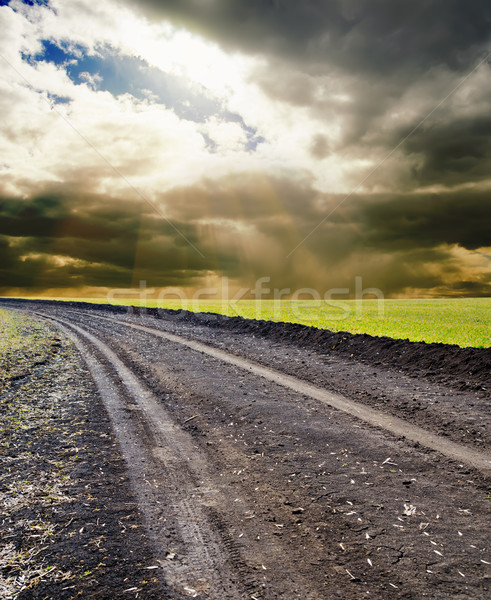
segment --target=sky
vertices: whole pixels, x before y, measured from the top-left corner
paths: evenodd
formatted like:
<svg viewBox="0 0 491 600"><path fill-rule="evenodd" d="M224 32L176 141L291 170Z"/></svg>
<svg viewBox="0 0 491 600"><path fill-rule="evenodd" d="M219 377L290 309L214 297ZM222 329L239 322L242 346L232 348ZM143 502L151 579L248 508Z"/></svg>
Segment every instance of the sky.
<svg viewBox="0 0 491 600"><path fill-rule="evenodd" d="M230 291L255 288L262 277L269 288L294 293L306 289L354 296L356 280L390 298L491 296L491 3L487 0L193 0L40 0L36 1L0 0L0 296L105 296L112 291L146 286L158 293L202 294L226 283Z"/></svg>

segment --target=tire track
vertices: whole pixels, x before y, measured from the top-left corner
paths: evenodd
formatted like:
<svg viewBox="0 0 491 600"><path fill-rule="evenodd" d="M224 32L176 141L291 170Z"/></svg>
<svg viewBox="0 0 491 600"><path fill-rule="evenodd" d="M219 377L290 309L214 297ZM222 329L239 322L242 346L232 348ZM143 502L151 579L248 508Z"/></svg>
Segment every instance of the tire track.
<svg viewBox="0 0 491 600"><path fill-rule="evenodd" d="M84 329L62 318L40 313L35 313L53 321L74 339L83 355L87 356L87 351L78 337L70 333L71 329L94 346L108 364L110 372L115 370L120 388L124 386L131 399L119 417L123 422L122 434L115 428L125 456L137 499L143 511L147 528L165 575L165 583L174 587L181 596L233 600L237 598L256 600L280 597L265 575L265 562L272 571L296 568L281 540L262 540L263 523L259 520L243 538L236 525L244 516L254 513L249 502L254 500L239 491L230 496L230 488L211 476L206 461L196 448L194 439L178 425L153 394L139 383L131 371L109 347ZM182 561L166 560L169 548L161 545L166 533L165 524L174 513L176 526L185 546L185 556L178 552ZM317 582L301 573L293 572L293 580L298 589L302 589L308 598L317 599ZM152 468L144 447L151 447L152 459L162 465L160 471L147 477L143 473ZM108 383L107 367L98 379L93 375L103 394ZM139 421L146 434L147 442L141 440L141 431L132 426L128 411ZM101 368L101 361L90 354L86 358ZM110 401L121 404L121 400L113 397ZM115 421L119 421L117 405ZM133 440L128 440L133 431ZM95 326L86 324L89 329Z"/></svg>
<svg viewBox="0 0 491 600"><path fill-rule="evenodd" d="M411 441L441 453L451 459L469 465L487 475L491 475L491 455L486 452L481 452L451 441L412 424L402 419L367 406L278 371L205 344L156 329L98 315L89 316L107 321L145 332L172 342L180 344L198 352L204 353L226 363L233 365L262 377L300 394L309 396L321 402L351 415L373 426L381 428L397 436L401 436ZM77 311L72 311L77 313L86 315Z"/></svg>
<svg viewBox="0 0 491 600"><path fill-rule="evenodd" d="M38 314L55 322L73 342L84 358L106 406L121 446L133 485L157 559L163 571L165 583L177 592L177 598L191 597L236 600L253 595L260 587L259 582L251 582L250 573L240 574L241 560L236 551L231 561L226 551L226 546L206 515L206 502L219 502L220 492L207 481L207 488L201 492L193 474L200 473L200 477L206 477L204 461L195 450L190 436L176 425L162 406L141 384L109 347L87 331L63 319ZM173 509L176 526L184 547L178 552L163 543L169 524L169 508ZM145 423L153 440L153 456L149 455L138 428L128 416L129 410ZM130 404L123 402L113 372L131 399ZM109 365L110 369L87 348L86 342L93 346ZM203 494L211 498L203 502Z"/></svg>

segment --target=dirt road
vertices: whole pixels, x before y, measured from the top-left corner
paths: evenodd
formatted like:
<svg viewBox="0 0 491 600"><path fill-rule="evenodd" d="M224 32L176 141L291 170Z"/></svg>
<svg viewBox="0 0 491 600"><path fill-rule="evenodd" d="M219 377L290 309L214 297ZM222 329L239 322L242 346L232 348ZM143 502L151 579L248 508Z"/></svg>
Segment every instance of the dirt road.
<svg viewBox="0 0 491 600"><path fill-rule="evenodd" d="M491 458L489 396L482 377L459 386L449 369L432 378L416 377L398 364L327 353L321 344L307 344L272 333L252 334L246 327L184 318L169 312L157 319L152 315L46 303L1 303L49 320L60 332L61 344L71 340L84 360L119 443L154 563L162 598L266 599L387 598L488 598L491 560L489 526ZM135 587L123 596L145 598L145 590ZM125 590L114 589L114 597Z"/></svg>

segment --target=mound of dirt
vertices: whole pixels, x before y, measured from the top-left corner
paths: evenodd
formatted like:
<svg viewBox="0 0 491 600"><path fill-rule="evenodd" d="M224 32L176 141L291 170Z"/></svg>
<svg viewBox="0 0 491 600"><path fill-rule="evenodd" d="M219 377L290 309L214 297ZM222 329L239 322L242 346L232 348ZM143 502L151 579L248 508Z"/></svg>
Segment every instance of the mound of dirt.
<svg viewBox="0 0 491 600"><path fill-rule="evenodd" d="M298 324L264 321L239 317L229 317L212 313L196 313L184 310L174 310L91 304L83 302L65 302L63 306L69 306L73 308L101 310L113 313L121 313L143 314L165 320L170 320L216 328L222 328L242 334L252 335L289 343L326 354L333 354L379 366L386 366L403 372L417 378L427 378L433 382L445 383L462 390L468 389L485 391L489 389L491 368L491 348L462 348L456 345L419 342L343 332L334 332ZM51 300L49 304L61 304Z"/></svg>
<svg viewBox="0 0 491 600"><path fill-rule="evenodd" d="M353 334L346 332L333 332L295 324L240 320L234 319L221 325L228 328L287 342L328 354L334 353L375 365L382 365L401 370L412 376L429 378L433 381L451 383L460 389L481 389L490 383L491 363L491 349L466 348L439 343L414 342L384 337L376 337L365 334Z"/></svg>

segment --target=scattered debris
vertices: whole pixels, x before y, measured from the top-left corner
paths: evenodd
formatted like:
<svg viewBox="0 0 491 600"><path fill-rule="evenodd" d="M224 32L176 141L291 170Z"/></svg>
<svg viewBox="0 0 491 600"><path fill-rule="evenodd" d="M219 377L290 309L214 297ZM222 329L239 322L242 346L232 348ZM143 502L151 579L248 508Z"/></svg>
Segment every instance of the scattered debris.
<svg viewBox="0 0 491 600"><path fill-rule="evenodd" d="M185 424L193 420L199 416L199 415L195 414L197 415L194 415L188 418L183 421L183 424Z"/></svg>

